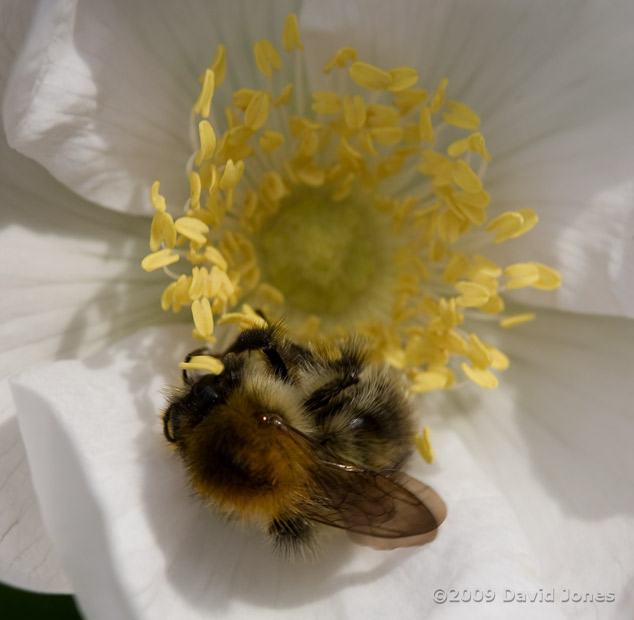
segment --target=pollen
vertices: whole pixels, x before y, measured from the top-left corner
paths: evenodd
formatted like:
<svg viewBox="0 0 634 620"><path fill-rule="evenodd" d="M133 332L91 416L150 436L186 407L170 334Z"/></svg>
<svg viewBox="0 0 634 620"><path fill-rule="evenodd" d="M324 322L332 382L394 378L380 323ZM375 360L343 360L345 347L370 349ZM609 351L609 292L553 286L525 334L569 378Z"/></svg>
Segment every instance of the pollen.
<svg viewBox="0 0 634 620"><path fill-rule="evenodd" d="M363 57L343 41L323 67L319 90L309 91L305 68L311 51L303 43L297 16L287 16L280 40L255 41L250 69L232 75L231 49L219 44L201 75L199 96L193 103L190 123L191 155L182 165L189 190L178 207L167 203L157 180L150 189L150 202L155 211L150 230L150 254L141 261L145 271L163 270L170 279L160 299L162 309L174 312L190 309L194 338L214 343L216 326L233 322L242 329L265 324L263 317L284 318L299 339L333 339L354 331L369 341L374 360L396 367L408 380L411 394L450 389L467 382L492 390L510 362L492 335L485 340L479 327L486 322L509 330L535 319L535 313L506 314L507 296L520 288L553 291L562 284L559 272L526 256L523 262L497 264L490 250L528 233L538 224L538 216L530 205L502 212L485 186L487 166L493 159L486 142L487 119L467 102L456 101L448 78L425 85L414 67L390 67ZM182 367L221 372L218 360L202 355ZM415 440L426 460L433 459L428 429Z"/></svg>

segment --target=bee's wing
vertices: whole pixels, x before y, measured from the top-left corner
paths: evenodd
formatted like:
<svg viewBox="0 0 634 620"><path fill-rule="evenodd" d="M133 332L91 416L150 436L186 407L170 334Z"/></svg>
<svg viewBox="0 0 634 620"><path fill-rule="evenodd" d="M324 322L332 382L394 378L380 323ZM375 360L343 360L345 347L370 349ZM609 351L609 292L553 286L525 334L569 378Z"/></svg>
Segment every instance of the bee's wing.
<svg viewBox="0 0 634 620"><path fill-rule="evenodd" d="M393 476L338 463L322 462L317 477L317 486L314 503L307 511L310 518L315 521L347 530L355 542L379 549L387 549L425 544L435 538L437 529L446 516L446 507L443 501L431 488L402 472L398 472Z"/></svg>

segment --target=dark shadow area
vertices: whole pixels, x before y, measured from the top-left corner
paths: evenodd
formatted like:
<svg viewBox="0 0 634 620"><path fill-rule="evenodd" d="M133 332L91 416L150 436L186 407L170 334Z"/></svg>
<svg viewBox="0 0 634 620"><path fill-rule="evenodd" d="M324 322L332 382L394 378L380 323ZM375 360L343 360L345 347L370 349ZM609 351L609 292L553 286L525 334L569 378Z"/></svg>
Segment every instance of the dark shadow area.
<svg viewBox="0 0 634 620"><path fill-rule="evenodd" d="M37 594L0 584L0 606L3 620L21 620L25 619L34 620L83 620L71 596Z"/></svg>

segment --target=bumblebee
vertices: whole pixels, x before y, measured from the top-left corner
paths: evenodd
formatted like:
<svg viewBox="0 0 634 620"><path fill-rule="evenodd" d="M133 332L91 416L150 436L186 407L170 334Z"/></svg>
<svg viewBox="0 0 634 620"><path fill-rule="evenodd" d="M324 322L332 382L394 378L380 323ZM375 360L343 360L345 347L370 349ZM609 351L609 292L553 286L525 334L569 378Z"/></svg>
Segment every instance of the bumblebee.
<svg viewBox="0 0 634 620"><path fill-rule="evenodd" d="M390 369L370 363L368 349L360 339L352 337L331 345L312 343L304 347L287 338L280 324L243 330L227 350L219 356L225 368L217 375L183 371L184 387L175 393L163 415L164 436L175 446L188 471L193 488L221 514L255 523L269 534L278 550L289 555L314 551L320 524L346 530L355 542L383 549L423 544L433 539L447 512L444 503L433 490L399 470L412 451L414 429L412 415L405 388L398 374ZM189 356L211 353L200 349Z"/></svg>

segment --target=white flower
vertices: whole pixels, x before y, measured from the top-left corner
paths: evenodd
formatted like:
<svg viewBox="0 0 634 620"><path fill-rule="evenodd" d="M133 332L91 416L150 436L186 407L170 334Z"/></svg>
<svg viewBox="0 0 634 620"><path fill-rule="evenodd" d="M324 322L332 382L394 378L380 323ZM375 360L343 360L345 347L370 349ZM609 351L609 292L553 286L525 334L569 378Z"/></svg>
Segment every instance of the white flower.
<svg viewBox="0 0 634 620"><path fill-rule="evenodd" d="M88 617L316 616L390 615L415 618L445 613L459 617L535 617L535 605L503 602L508 592L555 591L556 603L539 605L539 617L623 617L632 611L634 494L630 445L634 324L633 282L632 73L631 9L627 3L546 4L466 2L433 5L427 2L283 5L156 6L125 8L105 2L41 4L7 82L12 53L20 43L20 29L2 35L3 124L11 145L43 166L78 195L73 195L31 162L2 146L1 191L3 257L3 377L39 361L97 355L29 370L14 381L15 402L44 524L40 521L6 382L2 384L1 469L0 578L33 589L65 591L65 576ZM439 461L433 468L419 467L419 476L437 489L450 507L438 540L428 548L382 554L334 542L317 565L288 565L271 557L255 537L232 530L192 500L178 464L166 455L157 418L165 382L175 381L174 364L189 347L184 327L138 328L161 321L156 305L161 284L136 268L145 252L146 222L129 214L150 212L146 191L157 176L169 196L181 191L189 141L183 132L201 71L218 41L227 43L231 60L227 80L248 81L252 43L263 37L280 41L284 15L291 9L299 14L311 82L331 52L346 44L355 47L362 58L383 66L414 65L427 84L449 76L457 98L468 102L484 119L489 150L495 155L486 177L497 210L533 206L542 218L536 230L504 250L517 260L528 258L556 266L565 276L565 288L548 296L515 299L546 304L536 322L503 335L502 347L513 362L497 391L484 394L469 387L424 398ZM495 603L433 603L436 588L495 592ZM22 7L3 4L3 27L27 24ZM566 590L595 597L594 602L565 602ZM596 595L615 593L615 602L597 602Z"/></svg>

